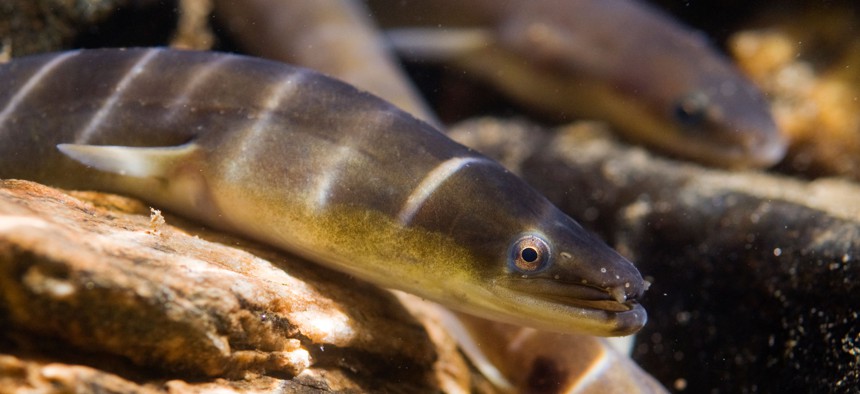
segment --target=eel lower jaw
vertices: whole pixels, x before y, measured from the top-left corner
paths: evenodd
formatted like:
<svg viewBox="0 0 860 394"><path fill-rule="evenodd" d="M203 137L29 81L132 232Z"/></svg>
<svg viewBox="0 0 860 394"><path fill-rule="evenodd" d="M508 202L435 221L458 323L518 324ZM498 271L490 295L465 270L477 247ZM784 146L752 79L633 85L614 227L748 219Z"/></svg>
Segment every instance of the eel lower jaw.
<svg viewBox="0 0 860 394"><path fill-rule="evenodd" d="M768 168L778 163L785 156L787 149L787 141L775 129L770 135L763 135L754 131L742 132L737 132L738 135L718 137L707 139L701 138L693 141L687 138L678 138L679 143L667 150L675 152L687 152L682 155L693 158L698 161L722 168Z"/></svg>
<svg viewBox="0 0 860 394"><path fill-rule="evenodd" d="M588 284L566 282L542 278L524 278L511 281L512 288L519 291L527 291L540 297L562 303L568 303L594 309L619 310L630 310L622 306L634 303L637 298L641 296L650 284L644 280L641 286L634 285L631 281L606 287ZM641 277L636 279L641 282Z"/></svg>
<svg viewBox="0 0 860 394"><path fill-rule="evenodd" d="M778 163L785 155L786 149L786 145L776 142L758 147L743 149L745 148L725 149L720 151L715 155L710 155L703 153L702 156L708 156L705 161L724 168L768 168Z"/></svg>
<svg viewBox="0 0 860 394"><path fill-rule="evenodd" d="M610 312L625 312L635 309L640 306L635 299L627 299L626 295L618 297L616 291L610 291L608 292L584 286L576 286L581 288L582 291L574 292L570 294L558 294L553 292L545 293L532 293L533 296L538 296L546 300L558 303L577 307L583 309L598 310Z"/></svg>
<svg viewBox="0 0 860 394"><path fill-rule="evenodd" d="M506 288L520 297L532 299L531 305L536 309L543 305L552 310L555 315L567 314L580 322L589 321L581 325L578 329L568 330L561 326L551 329L555 331L579 331L604 336L620 336L633 334L643 327L647 321L647 313L636 299L642 294L629 294L624 291L625 286L618 286L608 290L585 285L555 282L533 278L509 281Z"/></svg>

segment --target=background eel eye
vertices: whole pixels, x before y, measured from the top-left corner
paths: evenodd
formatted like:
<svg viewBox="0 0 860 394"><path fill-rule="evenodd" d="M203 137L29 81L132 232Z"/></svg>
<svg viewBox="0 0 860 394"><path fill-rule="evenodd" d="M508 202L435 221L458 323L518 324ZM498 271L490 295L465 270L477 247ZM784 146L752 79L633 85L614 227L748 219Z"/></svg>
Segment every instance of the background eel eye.
<svg viewBox="0 0 860 394"><path fill-rule="evenodd" d="M509 265L516 271L523 273L532 273L540 271L548 265L550 258L550 251L548 243L539 236L531 234L522 237L515 241L511 247L509 258Z"/></svg>
<svg viewBox="0 0 860 394"><path fill-rule="evenodd" d="M688 126L696 126L704 121L709 104L709 99L704 93L698 92L693 92L682 97L676 102L674 110L674 116L677 121L683 125Z"/></svg>

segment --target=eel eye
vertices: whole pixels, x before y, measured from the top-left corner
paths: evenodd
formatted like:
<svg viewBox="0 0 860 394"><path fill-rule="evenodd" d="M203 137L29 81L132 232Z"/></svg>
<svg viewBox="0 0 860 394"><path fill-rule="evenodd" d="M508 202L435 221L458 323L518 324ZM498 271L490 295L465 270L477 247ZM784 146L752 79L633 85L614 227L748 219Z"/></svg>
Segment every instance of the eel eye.
<svg viewBox="0 0 860 394"><path fill-rule="evenodd" d="M703 122L706 118L709 104L709 100L707 96L700 92L696 92L687 95L679 99L675 104L674 113L675 119L680 123L686 126L694 126Z"/></svg>
<svg viewBox="0 0 860 394"><path fill-rule="evenodd" d="M530 234L518 239L511 247L509 259L509 264L517 271L523 273L532 273L540 271L547 266L550 259L550 251L548 243L542 238L536 235Z"/></svg>

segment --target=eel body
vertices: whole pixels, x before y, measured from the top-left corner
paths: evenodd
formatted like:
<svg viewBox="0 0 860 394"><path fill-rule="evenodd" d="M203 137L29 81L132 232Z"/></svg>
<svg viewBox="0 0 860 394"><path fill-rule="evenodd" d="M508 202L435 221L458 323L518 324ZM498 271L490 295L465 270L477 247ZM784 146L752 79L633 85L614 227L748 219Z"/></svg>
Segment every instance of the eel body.
<svg viewBox="0 0 860 394"><path fill-rule="evenodd" d="M656 379L644 371L628 356L630 352L619 348L610 341L633 339L629 337L611 339L579 334L549 332L482 319L459 313L455 321L451 316L443 315L449 330L460 338L468 338L460 341L460 350L468 355L474 366L503 392L516 393L542 393L575 394L595 393L608 394L666 394L670 393Z"/></svg>
<svg viewBox="0 0 860 394"><path fill-rule="evenodd" d="M215 13L229 29L239 44L249 53L262 57L313 69L346 82L361 89L371 92L419 118L437 127L441 124L408 80L394 55L390 52L383 35L375 26L365 6L358 0L321 1L317 0L242 0L215 0L214 5Z"/></svg>
<svg viewBox="0 0 860 394"><path fill-rule="evenodd" d="M608 121L629 138L674 155L722 167L760 167L772 165L782 158L787 144L777 127L762 93L698 32L686 27L641 1L624 0L442 0L433 2L376 0L371 2L380 18L397 18L385 23L411 26L391 32L393 43L408 57L447 60L491 82L512 96L556 118L589 117ZM417 24L434 28L413 28Z"/></svg>
<svg viewBox="0 0 860 394"><path fill-rule="evenodd" d="M0 177L28 179L68 188L85 188L131 195L209 225L243 234L385 287L400 289L482 317L561 332L585 332L600 335L625 335L639 330L647 318L637 300L648 286L634 266L561 212L528 185L495 162L446 138L442 133L380 99L318 73L269 61L227 54L152 49L84 50L33 56L0 65Z"/></svg>

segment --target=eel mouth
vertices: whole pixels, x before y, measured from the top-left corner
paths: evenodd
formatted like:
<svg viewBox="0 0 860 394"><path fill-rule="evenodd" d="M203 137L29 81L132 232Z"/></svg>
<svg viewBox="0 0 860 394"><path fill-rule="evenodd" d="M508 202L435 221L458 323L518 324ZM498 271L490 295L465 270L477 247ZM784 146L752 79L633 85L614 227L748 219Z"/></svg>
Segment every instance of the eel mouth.
<svg viewBox="0 0 860 394"><path fill-rule="evenodd" d="M561 299L561 301L569 305L572 305L584 309L588 309L601 310L611 312L623 312L632 310L639 304L634 301L627 301L622 303L612 300L588 300L566 299Z"/></svg>
<svg viewBox="0 0 860 394"><path fill-rule="evenodd" d="M532 312L537 313L536 309L543 307L547 310L547 316L559 326L550 329L565 330L563 316L586 323L582 324L579 330L602 336L630 335L643 327L647 321L647 313L638 301L648 282L636 286L623 283L609 288L580 284L559 282L554 280L535 278L518 278L507 282L507 289L515 293L520 297L532 298Z"/></svg>
<svg viewBox="0 0 860 394"><path fill-rule="evenodd" d="M554 300L561 303L567 303L580 304L591 309L607 309L614 310L620 308L616 305L624 305L633 304L644 292L650 284L644 280L640 283L633 283L629 281L602 287L597 285L568 282L542 278L534 277L530 278L518 278L510 281L511 288L516 291L525 292L550 300Z"/></svg>
<svg viewBox="0 0 860 394"><path fill-rule="evenodd" d="M623 312L635 309L638 304L635 294L628 294L623 286L618 286L610 288L599 288L594 286L556 282L536 279L540 282L530 284L531 294L549 301L561 304L569 305L584 309L600 310L610 312Z"/></svg>

